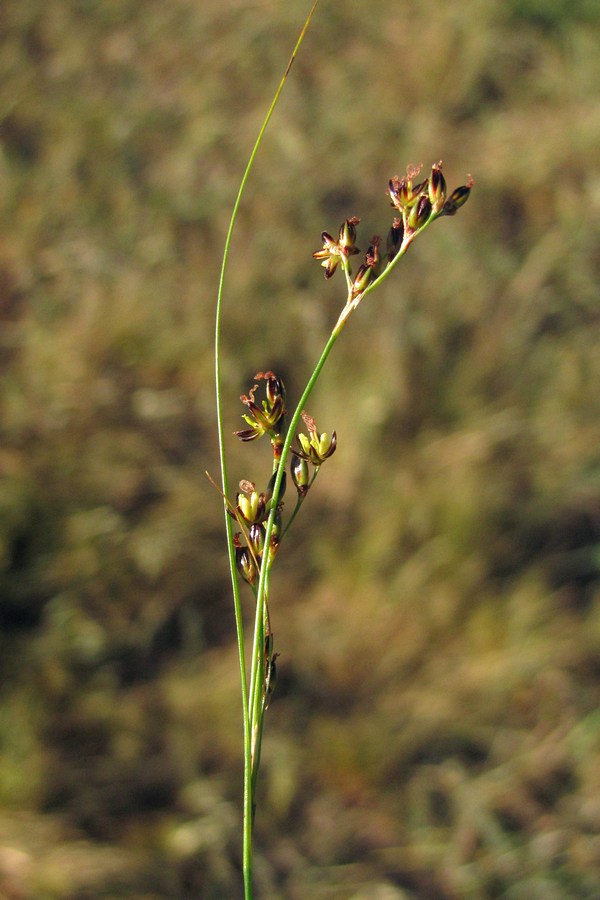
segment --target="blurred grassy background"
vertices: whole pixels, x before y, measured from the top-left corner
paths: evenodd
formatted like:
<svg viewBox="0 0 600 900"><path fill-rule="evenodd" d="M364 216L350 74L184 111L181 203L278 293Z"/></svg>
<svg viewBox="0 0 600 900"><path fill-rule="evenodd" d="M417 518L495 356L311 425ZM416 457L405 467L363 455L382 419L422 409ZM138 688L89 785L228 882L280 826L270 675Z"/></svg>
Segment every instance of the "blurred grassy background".
<svg viewBox="0 0 600 900"><path fill-rule="evenodd" d="M341 307L342 279L327 283L310 255L347 215L361 215L360 247L390 224L386 180L409 164L443 159L450 188L475 175L475 194L456 219L440 221L414 245L394 278L359 308L329 363L310 409L322 430L337 428L340 449L326 466L278 563L271 605L281 680L268 716L257 832L257 895L267 898L440 898L591 898L600 896L600 318L600 10L595 0L434 0L364 3L323 3L296 64L253 174L236 234L227 292L224 365L227 421L240 428L240 395L257 369L274 368L297 396ZM5 0L0 18L0 625L0 893L6 898L240 897L241 737L237 664L219 500L202 473L217 470L211 354L216 277L228 216L245 160L307 10L306 2L173 0ZM232 477L265 480L261 447L240 447L231 441Z"/></svg>

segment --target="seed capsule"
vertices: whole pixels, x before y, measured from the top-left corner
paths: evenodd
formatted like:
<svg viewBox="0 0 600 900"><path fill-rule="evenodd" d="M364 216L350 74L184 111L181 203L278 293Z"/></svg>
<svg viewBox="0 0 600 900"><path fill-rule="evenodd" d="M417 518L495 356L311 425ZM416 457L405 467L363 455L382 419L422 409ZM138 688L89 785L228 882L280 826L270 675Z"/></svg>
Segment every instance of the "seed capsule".
<svg viewBox="0 0 600 900"><path fill-rule="evenodd" d="M252 546L252 548L257 559L261 559L264 547L264 524L254 523L249 530L249 540Z"/></svg>
<svg viewBox="0 0 600 900"><path fill-rule="evenodd" d="M396 216L388 233L386 245L388 262L391 262L395 257L401 247L404 236L404 226L402 220Z"/></svg>
<svg viewBox="0 0 600 900"><path fill-rule="evenodd" d="M235 550L236 564L238 571L242 577L248 584L252 585L256 582L257 576L257 569L251 554L248 548L239 546Z"/></svg>
<svg viewBox="0 0 600 900"><path fill-rule="evenodd" d="M308 463L305 459L300 457L292 451L291 455L290 468L291 477L300 497L305 497L309 489L310 475Z"/></svg>
<svg viewBox="0 0 600 900"><path fill-rule="evenodd" d="M446 183L441 169L442 163L433 164L431 175L428 184L428 188L429 198L432 206L433 212L438 213L443 207L446 197Z"/></svg>
<svg viewBox="0 0 600 900"><path fill-rule="evenodd" d="M432 206L428 196L423 194L416 205L411 210L408 217L408 225L415 230L420 229L428 220L432 212Z"/></svg>
<svg viewBox="0 0 600 900"><path fill-rule="evenodd" d="M474 181L471 176L469 176L466 184L455 189L443 206L442 215L452 216L456 214L457 210L466 203L470 194Z"/></svg>

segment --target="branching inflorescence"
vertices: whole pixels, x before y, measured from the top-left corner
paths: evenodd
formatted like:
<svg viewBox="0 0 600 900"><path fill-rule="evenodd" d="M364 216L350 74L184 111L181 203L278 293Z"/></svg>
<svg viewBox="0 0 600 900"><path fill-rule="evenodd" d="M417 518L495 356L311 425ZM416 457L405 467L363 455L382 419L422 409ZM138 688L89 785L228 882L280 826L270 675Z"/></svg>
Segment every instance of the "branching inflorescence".
<svg viewBox="0 0 600 900"><path fill-rule="evenodd" d="M259 767L264 715L274 690L276 675L276 659L269 607L270 573L281 543L309 492L322 466L335 452L337 445L336 431L320 433L315 422L304 408L333 346L343 327L362 300L387 278L416 237L437 218L454 215L467 200L473 185L472 177L448 195L441 161L434 164L428 177L419 181L422 166L409 166L405 176L391 178L388 183L388 193L394 213L385 241L377 235L372 238L362 262L354 269L353 262L360 252L356 244L359 219L355 216L347 218L340 226L337 239L325 231L321 233L322 248L312 253L325 269L325 278L330 279L338 268L343 271L346 283L346 297L338 319L289 421L283 380L272 371L257 372L252 389L240 398L246 409L243 417L246 428L234 433L243 442L255 441L267 435L271 445L271 470L264 490L258 490L253 482L242 479L234 502L226 498L226 509L239 528L230 537L230 557L243 581L249 585L255 598L254 636L249 685L245 678L243 638L237 588L234 584L245 712L246 755L245 760L245 860L246 896L250 896L251 833L256 805L256 786ZM295 502L286 522L284 518L284 498L287 480L286 468L295 490ZM265 397L259 401L256 396L261 388ZM306 430L298 432L302 420Z"/></svg>
<svg viewBox="0 0 600 900"><path fill-rule="evenodd" d="M266 489L259 492L251 481L241 481L235 504L230 504L230 512L242 529L234 535L236 565L240 575L250 586L263 608L259 626L262 630L261 644L264 648L260 686L251 683L251 692L260 693L259 699L250 700L250 716L255 710L259 719L252 722L255 737L254 746L258 750L263 714L272 693L276 666L269 612L267 587L269 574L281 541L307 495L322 465L335 452L337 444L336 432L320 433L313 418L299 406L293 418L294 427L301 415L308 433L298 433L296 446L286 436L286 393L282 379L271 371L256 373L254 387L240 399L247 409L243 419L248 427L234 433L244 443L268 436L272 447L272 470ZM385 278L416 237L436 218L454 215L467 200L473 184L471 176L448 196L441 162L433 164L429 177L417 182L422 166L408 166L406 176L390 178L388 192L395 215L388 231L384 250L382 239L376 234L371 240L363 261L354 273L350 262L360 251L356 245L358 217L349 217L340 226L337 241L325 230L321 236L323 247L312 255L325 268L325 277L329 280L340 267L346 276L347 298L327 348L327 352L344 324L363 298ZM296 504L284 528L283 522L283 499L286 488L285 464L289 455L289 475L296 490ZM259 403L255 398L262 381L265 398ZM256 757L253 762L255 772L258 761Z"/></svg>

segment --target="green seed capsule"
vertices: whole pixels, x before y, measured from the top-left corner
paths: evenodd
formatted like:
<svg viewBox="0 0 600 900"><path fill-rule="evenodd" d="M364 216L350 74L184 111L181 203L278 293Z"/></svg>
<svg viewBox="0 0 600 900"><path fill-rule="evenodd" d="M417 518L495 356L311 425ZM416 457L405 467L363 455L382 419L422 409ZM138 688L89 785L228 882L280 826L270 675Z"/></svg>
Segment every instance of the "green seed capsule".
<svg viewBox="0 0 600 900"><path fill-rule="evenodd" d="M310 473L307 460L300 457L293 452L291 453L290 470L292 480L300 496L304 497L308 491L310 479Z"/></svg>

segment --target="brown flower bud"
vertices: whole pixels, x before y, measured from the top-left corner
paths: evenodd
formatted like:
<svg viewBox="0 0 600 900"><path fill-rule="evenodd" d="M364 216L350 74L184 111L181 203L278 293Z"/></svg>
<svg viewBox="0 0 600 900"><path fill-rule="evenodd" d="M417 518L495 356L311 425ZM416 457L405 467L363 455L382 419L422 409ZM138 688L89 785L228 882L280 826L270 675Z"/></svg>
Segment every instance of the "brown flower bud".
<svg viewBox="0 0 600 900"><path fill-rule="evenodd" d="M338 245L342 253L347 256L353 255L359 252L359 248L355 246L356 234L356 226L360 223L360 219L355 216L345 220L346 221L340 226Z"/></svg>
<svg viewBox="0 0 600 900"><path fill-rule="evenodd" d="M299 456L292 450L290 462L290 471L292 479L300 497L305 497L309 489L310 483L310 477L308 464L307 460Z"/></svg>
<svg viewBox="0 0 600 900"><path fill-rule="evenodd" d="M262 376L266 381L265 393L268 401L272 408L277 402L284 402L286 394L283 380L273 372L270 371L265 373L259 373L255 376L258 380Z"/></svg>
<svg viewBox="0 0 600 900"><path fill-rule="evenodd" d="M455 189L443 206L442 215L452 216L455 215L459 208L465 204L469 196L475 181L471 176L468 176L466 184Z"/></svg>
<svg viewBox="0 0 600 900"><path fill-rule="evenodd" d="M442 162L432 165L432 170L428 184L428 191L429 199L431 203L433 212L437 214L442 208L446 199L446 182L441 170L442 166Z"/></svg>
<svg viewBox="0 0 600 900"><path fill-rule="evenodd" d="M261 559L264 547L264 525L259 523L255 523L250 527L249 534L249 540L252 546L252 549L256 558Z"/></svg>
<svg viewBox="0 0 600 900"><path fill-rule="evenodd" d="M387 256L389 263L393 260L401 247L404 236L404 225L401 218L395 217L388 233L386 242Z"/></svg>
<svg viewBox="0 0 600 900"><path fill-rule="evenodd" d="M269 501L272 498L273 490L277 476L277 469L272 475L267 486L266 497ZM279 496L279 500L282 500L285 494L286 490L287 480L286 473L284 470L282 477L280 488Z"/></svg>
<svg viewBox="0 0 600 900"><path fill-rule="evenodd" d="M364 264L359 267L359 268L352 284L352 295L356 296L365 290L373 279L373 271L372 267Z"/></svg>
<svg viewBox="0 0 600 900"><path fill-rule="evenodd" d="M409 227L416 231L423 227L430 218L432 211L432 205L427 195L423 194L419 199L418 203L412 208L408 216L407 223Z"/></svg>
<svg viewBox="0 0 600 900"><path fill-rule="evenodd" d="M270 566L272 563L275 555L279 547L282 530L282 517L280 508L278 507L275 516L270 538L270 548L268 560Z"/></svg>
<svg viewBox="0 0 600 900"><path fill-rule="evenodd" d="M258 574L254 560L248 547L236 546L235 553L236 564L238 571L242 577L248 584L253 585L256 581Z"/></svg>

